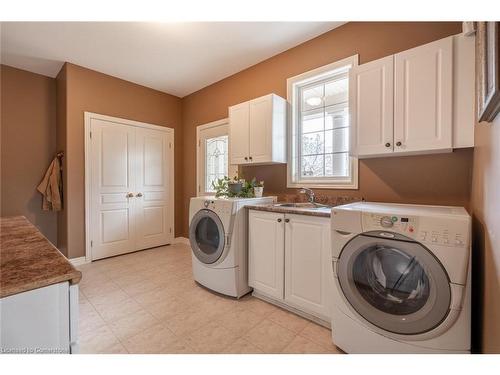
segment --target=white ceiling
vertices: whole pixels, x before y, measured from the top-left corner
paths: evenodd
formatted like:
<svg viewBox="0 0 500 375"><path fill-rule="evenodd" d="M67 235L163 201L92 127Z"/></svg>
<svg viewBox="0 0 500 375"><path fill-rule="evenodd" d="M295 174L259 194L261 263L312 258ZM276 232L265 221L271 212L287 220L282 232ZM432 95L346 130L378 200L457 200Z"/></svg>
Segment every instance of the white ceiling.
<svg viewBox="0 0 500 375"><path fill-rule="evenodd" d="M184 23L92 22L3 22L1 32L1 63L48 76L55 77L65 61L181 97L187 95L334 28L340 26L344 22L235 22L231 23L213 22Z"/></svg>

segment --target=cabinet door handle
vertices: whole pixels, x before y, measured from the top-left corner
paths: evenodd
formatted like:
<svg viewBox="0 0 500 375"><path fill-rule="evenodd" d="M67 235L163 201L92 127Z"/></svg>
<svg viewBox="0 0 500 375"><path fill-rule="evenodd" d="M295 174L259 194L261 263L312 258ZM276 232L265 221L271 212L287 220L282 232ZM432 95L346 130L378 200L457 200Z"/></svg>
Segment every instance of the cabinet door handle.
<svg viewBox="0 0 500 375"><path fill-rule="evenodd" d="M396 144L396 146L400 147L402 144L402 142L398 141Z"/></svg>
<svg viewBox="0 0 500 375"><path fill-rule="evenodd" d="M283 219L279 218L278 217L277 222L282 222L282 220Z"/></svg>
<svg viewBox="0 0 500 375"><path fill-rule="evenodd" d="M385 142L385 147L389 148L391 145L391 143L387 142L386 144Z"/></svg>
<svg viewBox="0 0 500 375"><path fill-rule="evenodd" d="M251 155L249 158L252 162L253 158Z"/></svg>
<svg viewBox="0 0 500 375"><path fill-rule="evenodd" d="M141 197L144 195L140 192L136 194L136 197Z"/></svg>
<svg viewBox="0 0 500 375"><path fill-rule="evenodd" d="M134 193L130 192L126 194L127 199L128 198L130 198L134 197Z"/></svg>
<svg viewBox="0 0 500 375"><path fill-rule="evenodd" d="M247 161L248 159L248 157L244 157L244 160Z"/></svg>
<svg viewBox="0 0 500 375"><path fill-rule="evenodd" d="M291 222L290 221L290 219L286 218L285 221L287 223Z"/></svg>

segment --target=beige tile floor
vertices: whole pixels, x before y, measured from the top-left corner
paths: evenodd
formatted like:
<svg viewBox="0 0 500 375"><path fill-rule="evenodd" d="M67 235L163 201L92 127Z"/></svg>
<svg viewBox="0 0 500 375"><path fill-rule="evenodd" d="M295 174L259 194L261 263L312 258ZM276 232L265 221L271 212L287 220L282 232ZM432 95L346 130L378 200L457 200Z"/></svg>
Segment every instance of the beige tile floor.
<svg viewBox="0 0 500 375"><path fill-rule="evenodd" d="M248 295L238 300L215 294L193 282L191 270L191 254L188 245L177 244L98 261L78 267L83 273L80 289L80 353L339 353L338 349L332 344L329 330L284 310Z"/></svg>

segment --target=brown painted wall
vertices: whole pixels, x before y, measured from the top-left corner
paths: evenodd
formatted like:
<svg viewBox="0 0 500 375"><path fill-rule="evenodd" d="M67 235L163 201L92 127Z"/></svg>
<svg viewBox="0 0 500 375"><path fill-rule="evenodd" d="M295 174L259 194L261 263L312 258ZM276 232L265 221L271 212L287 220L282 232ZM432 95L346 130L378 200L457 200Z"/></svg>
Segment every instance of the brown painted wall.
<svg viewBox="0 0 500 375"><path fill-rule="evenodd" d="M492 124L483 123L476 125L471 204L473 220L473 332L476 332L475 343L484 353L500 353L500 213L500 115L498 115Z"/></svg>
<svg viewBox="0 0 500 375"><path fill-rule="evenodd" d="M182 150L178 141L182 139L181 118L181 99L177 97L75 65L67 63L66 67L66 160L64 172L66 176L65 194L68 198L66 206L67 213L67 242L68 254L70 258L84 256L84 115L84 111L92 112L134 120L175 128L175 169L178 176L182 167ZM176 193L182 191L182 178L176 178L175 185ZM176 194L176 205L182 205L182 198L181 194ZM177 222L181 221L180 216L176 221L176 233L180 233Z"/></svg>
<svg viewBox="0 0 500 375"><path fill-rule="evenodd" d="M188 96L183 98L184 170L193 172L175 176L184 180L183 225L180 234L187 235L189 198L196 194L195 160L196 156L196 126L228 116L227 107L272 92L286 98L286 79L296 75L358 53L360 64L461 32L461 23L349 23L260 63ZM376 201L458 205L468 207L469 203L472 159L472 150L462 150L448 154L376 159L360 161L359 190L322 190L323 194L361 197ZM286 189L286 166L251 167L241 168L245 178L257 177L266 181L266 193L296 193L293 189Z"/></svg>
<svg viewBox="0 0 500 375"><path fill-rule="evenodd" d="M41 230L41 231L52 243L57 244L57 214L53 212L41 211L42 199L36 189L56 151L56 85L54 79L7 66L1 64L1 206L0 216L24 215Z"/></svg>

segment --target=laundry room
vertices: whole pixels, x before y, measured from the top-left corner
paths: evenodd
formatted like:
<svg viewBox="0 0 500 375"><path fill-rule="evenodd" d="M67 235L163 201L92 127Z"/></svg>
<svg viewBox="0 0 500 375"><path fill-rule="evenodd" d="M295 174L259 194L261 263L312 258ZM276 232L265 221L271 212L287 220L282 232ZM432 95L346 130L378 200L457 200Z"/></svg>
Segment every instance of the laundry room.
<svg viewBox="0 0 500 375"><path fill-rule="evenodd" d="M15 366L21 353L87 354L70 358L119 359L149 363L151 358L201 371L213 355L262 366L271 357L279 367L290 360L343 362L348 358L401 359L417 353L430 362L416 360L421 371L435 358L445 365L453 357L464 371L482 358L499 361L500 349L500 119L500 25L487 3L471 16L466 5L451 18L443 7L432 19L404 12L374 17L346 15L331 21L291 12L289 19L271 5L277 20L265 18L258 12L246 20L229 11L223 20L187 10L179 19L159 20L154 16L120 16L112 22L85 14L81 20L62 10L58 19L35 17L13 6L11 18L1 15L1 145L0 350Z"/></svg>

